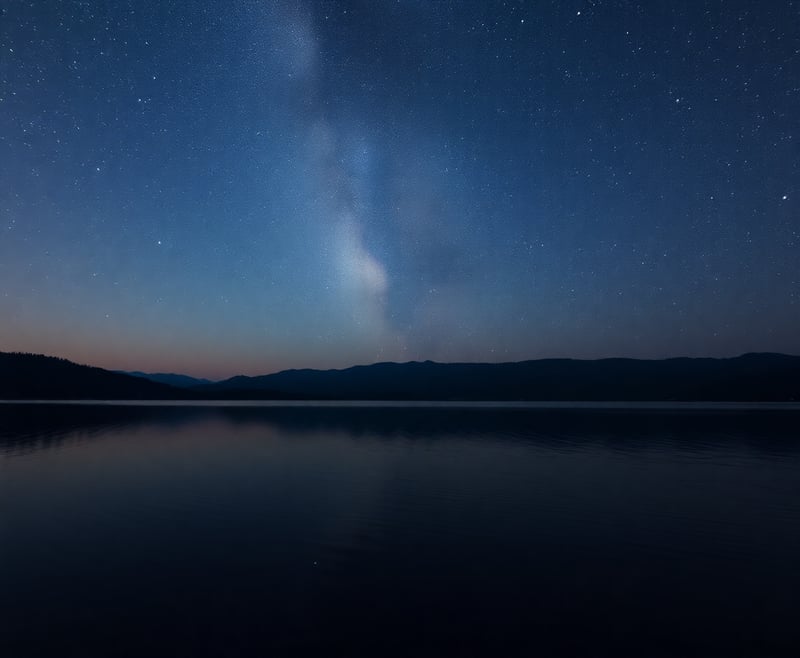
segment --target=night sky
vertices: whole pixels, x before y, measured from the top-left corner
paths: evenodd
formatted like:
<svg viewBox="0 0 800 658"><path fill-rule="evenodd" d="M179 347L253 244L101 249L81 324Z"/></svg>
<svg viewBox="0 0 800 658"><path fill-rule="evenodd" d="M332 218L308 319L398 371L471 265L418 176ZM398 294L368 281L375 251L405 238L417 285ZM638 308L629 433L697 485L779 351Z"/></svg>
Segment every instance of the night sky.
<svg viewBox="0 0 800 658"><path fill-rule="evenodd" d="M800 351L800 2L772 0L441 2L433 0L68 2L3 0L0 18L0 349L52 354L108 368L182 372L216 378L296 367L339 367L385 360L502 361L549 357L733 356L748 351Z"/></svg>

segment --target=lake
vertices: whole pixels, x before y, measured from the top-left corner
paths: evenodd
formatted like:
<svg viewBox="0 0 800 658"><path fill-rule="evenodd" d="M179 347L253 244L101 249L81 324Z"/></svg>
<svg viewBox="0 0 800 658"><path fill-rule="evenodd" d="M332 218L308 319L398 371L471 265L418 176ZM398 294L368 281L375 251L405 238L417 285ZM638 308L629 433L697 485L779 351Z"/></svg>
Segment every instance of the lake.
<svg viewBox="0 0 800 658"><path fill-rule="evenodd" d="M800 412L795 408L677 406L551 408L532 405L249 405L233 406L0 404L0 655L5 657L234 656L800 656Z"/></svg>

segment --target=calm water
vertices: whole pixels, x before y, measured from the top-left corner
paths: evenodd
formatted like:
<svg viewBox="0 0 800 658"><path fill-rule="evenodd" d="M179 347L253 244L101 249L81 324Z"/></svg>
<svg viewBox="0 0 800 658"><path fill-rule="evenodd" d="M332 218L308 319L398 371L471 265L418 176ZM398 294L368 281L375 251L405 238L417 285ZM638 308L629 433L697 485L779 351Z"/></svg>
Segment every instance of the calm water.
<svg viewBox="0 0 800 658"><path fill-rule="evenodd" d="M195 407L0 405L0 657L214 656L799 656L800 650L800 412L742 410L299 407Z"/></svg>

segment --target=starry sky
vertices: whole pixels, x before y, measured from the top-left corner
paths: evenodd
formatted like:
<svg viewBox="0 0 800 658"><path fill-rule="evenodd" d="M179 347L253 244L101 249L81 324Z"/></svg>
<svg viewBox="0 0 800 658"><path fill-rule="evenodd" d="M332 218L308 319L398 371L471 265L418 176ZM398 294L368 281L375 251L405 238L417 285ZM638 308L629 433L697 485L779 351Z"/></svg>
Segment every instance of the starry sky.
<svg viewBox="0 0 800 658"><path fill-rule="evenodd" d="M681 0L658 2L628 0L454 1L438 0L4 1L0 6L0 349L53 354L107 368L171 371L216 378L299 367L330 368L385 360L502 361L549 357L733 356L746 351L800 351L800 3L791 1Z"/></svg>

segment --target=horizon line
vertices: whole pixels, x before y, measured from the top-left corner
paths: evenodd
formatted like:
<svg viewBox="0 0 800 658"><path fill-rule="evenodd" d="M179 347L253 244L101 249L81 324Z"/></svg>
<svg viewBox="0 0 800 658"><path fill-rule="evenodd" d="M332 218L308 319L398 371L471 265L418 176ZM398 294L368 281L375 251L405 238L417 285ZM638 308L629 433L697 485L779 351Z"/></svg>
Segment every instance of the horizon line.
<svg viewBox="0 0 800 658"><path fill-rule="evenodd" d="M370 363L360 363L338 368L284 368L279 370L252 375L237 374L217 379L196 376L178 372L131 370L112 368L79 362L63 356L33 352L0 350L0 354L8 354L49 358L66 361L75 365L100 369L110 372L132 376L146 375L176 376L207 381L212 384L226 381L237 378L245 378L250 379L290 372L316 371L321 372L341 372L357 368L366 368L383 365L433 364L438 365L502 365L549 361L577 361L588 362L611 361L640 361L645 362L683 360L729 360L742 358L748 356L782 356L797 359L800 355L773 351L749 351L730 356L675 356L656 358L647 358L616 356L591 358L563 357L546 357L505 361L436 361L431 359L400 361L377 361Z"/></svg>

